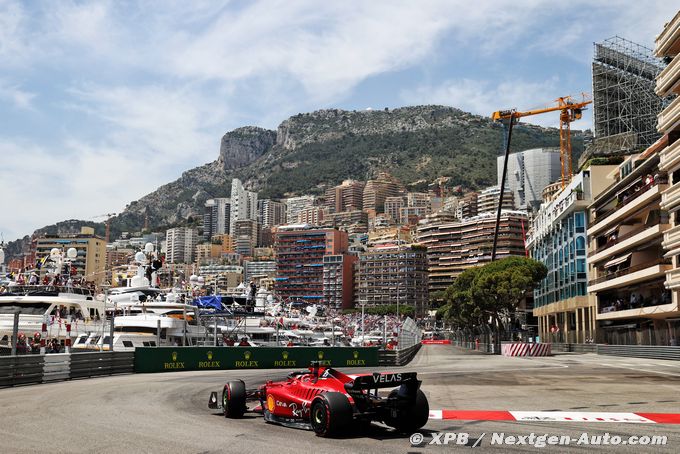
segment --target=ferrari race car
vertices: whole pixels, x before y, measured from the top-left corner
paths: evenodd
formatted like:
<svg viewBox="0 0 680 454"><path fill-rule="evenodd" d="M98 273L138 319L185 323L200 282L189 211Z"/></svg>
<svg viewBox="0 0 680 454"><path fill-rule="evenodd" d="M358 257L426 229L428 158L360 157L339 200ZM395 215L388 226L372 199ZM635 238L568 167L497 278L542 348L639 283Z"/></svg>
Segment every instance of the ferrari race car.
<svg viewBox="0 0 680 454"><path fill-rule="evenodd" d="M420 383L415 372L354 374L348 375L313 362L308 371L297 371L289 374L287 380L279 382L268 381L257 389L247 389L241 380L227 382L219 396L219 390L211 393L208 406L212 409L222 409L226 418L240 418L248 411L262 413L265 421L291 427L314 430L317 435L324 437L340 435L355 422L379 421L401 432L415 432L428 422L429 408L426 396L420 389ZM378 389L393 388L387 396L379 396ZM257 403L251 408L247 407L249 401Z"/></svg>

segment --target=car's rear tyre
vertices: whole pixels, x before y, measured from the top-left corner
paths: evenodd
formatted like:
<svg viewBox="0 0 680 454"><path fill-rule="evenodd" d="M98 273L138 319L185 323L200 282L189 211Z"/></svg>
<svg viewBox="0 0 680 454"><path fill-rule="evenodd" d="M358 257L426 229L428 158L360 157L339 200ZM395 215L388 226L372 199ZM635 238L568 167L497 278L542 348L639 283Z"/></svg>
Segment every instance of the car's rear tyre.
<svg viewBox="0 0 680 454"><path fill-rule="evenodd" d="M244 381L239 380L237 381L231 381L226 383L223 390L222 401L224 416L228 418L238 418L242 417L246 409L246 393Z"/></svg>
<svg viewBox="0 0 680 454"><path fill-rule="evenodd" d="M317 435L323 437L329 437L339 435L351 424L353 413L352 407L346 395L338 392L327 392L315 398L312 403L310 410L310 421L312 428Z"/></svg>
<svg viewBox="0 0 680 454"><path fill-rule="evenodd" d="M418 388L415 400L410 406L404 407L399 410L396 418L387 417L384 422L395 429L400 432L414 432L423 427L427 422L429 418L429 405L426 395ZM389 393L389 398L398 397L398 387Z"/></svg>

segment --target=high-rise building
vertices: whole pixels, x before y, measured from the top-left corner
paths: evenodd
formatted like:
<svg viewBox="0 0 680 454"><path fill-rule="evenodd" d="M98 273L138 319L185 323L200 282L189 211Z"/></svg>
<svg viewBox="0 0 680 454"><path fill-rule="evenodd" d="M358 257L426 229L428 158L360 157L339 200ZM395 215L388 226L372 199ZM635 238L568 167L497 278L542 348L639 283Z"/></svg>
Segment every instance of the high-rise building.
<svg viewBox="0 0 680 454"><path fill-rule="evenodd" d="M396 179L386 172L380 172L376 178L367 182L363 192L363 210L370 211L375 214L384 212L384 205L386 197L393 197L401 195L405 192L404 187Z"/></svg>
<svg viewBox="0 0 680 454"><path fill-rule="evenodd" d="M292 197L285 200L286 205L287 209L286 218L288 223L291 224L299 223L301 222L298 217L301 212L306 209L314 207L316 203L316 197L311 195L305 195L307 196Z"/></svg>
<svg viewBox="0 0 680 454"><path fill-rule="evenodd" d="M404 198L400 196L394 197L386 197L384 204L385 214L392 222L397 223L400 221L400 209L406 205Z"/></svg>
<svg viewBox="0 0 680 454"><path fill-rule="evenodd" d="M455 278L467 268L490 262L496 218L496 213L488 212L456 222L447 222L434 216L420 222L417 228L417 239L419 244L427 247L430 292L442 291L452 284ZM502 210L499 228L497 255L498 260L509 256L525 256L524 233L528 227L527 213L520 211Z"/></svg>
<svg viewBox="0 0 680 454"><path fill-rule="evenodd" d="M179 227L166 230L166 262L171 263L193 263L195 259L196 246L198 242L198 237L196 229L185 227Z"/></svg>
<svg viewBox="0 0 680 454"><path fill-rule="evenodd" d="M217 259L221 257L222 248L220 244L208 243L204 243L196 245L196 251L195 260L199 265L204 264L210 263Z"/></svg>
<svg viewBox="0 0 680 454"><path fill-rule="evenodd" d="M302 224L308 224L312 226L320 226L324 224L325 218L325 208L318 206L314 206L302 209L298 213L296 222Z"/></svg>
<svg viewBox="0 0 680 454"><path fill-rule="evenodd" d="M257 193L245 190L240 180L238 179L232 179L231 193L230 222L230 228L229 232L233 235L236 221L248 219L254 220L258 220L257 201Z"/></svg>
<svg viewBox="0 0 680 454"><path fill-rule="evenodd" d="M257 246L258 242L259 226L256 220L250 219L244 219L240 220L237 220L234 225L234 235L233 235L235 247L235 252L244 257L249 257L253 255L253 249Z"/></svg>
<svg viewBox="0 0 680 454"><path fill-rule="evenodd" d="M275 252L277 271L274 289L277 296L284 300L299 300L322 303L324 299L323 278L323 258L327 255L336 255L346 253L348 246L348 233L333 229L310 229L292 225L278 227L275 236Z"/></svg>
<svg viewBox="0 0 680 454"><path fill-rule="evenodd" d="M389 305L398 304L402 307L413 307L417 316L421 316L426 311L428 300L428 260L425 248L411 245L403 247L375 248L359 254L358 271L358 303L370 306Z"/></svg>
<svg viewBox="0 0 680 454"><path fill-rule="evenodd" d="M587 284L588 280L586 251L587 245L588 206L598 194L613 182L613 178L609 177L616 168L614 165L591 166L575 175L566 187L558 192L542 205L532 220L527 235L526 243L531 257L545 264L548 270L547 276L534 291L533 296L534 305L533 314L538 323L538 333L543 342L585 343L587 339L595 339L596 335L595 315L597 311L595 298L588 294ZM554 327L559 327L559 330L550 331Z"/></svg>
<svg viewBox="0 0 680 454"><path fill-rule="evenodd" d="M364 233L368 231L368 215L365 211L356 210L354 211L349 211L333 213L328 215L324 222L328 225L347 232L350 233Z"/></svg>
<svg viewBox="0 0 680 454"><path fill-rule="evenodd" d="M264 199L262 200L258 200L258 222L264 227L272 227L286 224L286 203L274 201L269 199Z"/></svg>
<svg viewBox="0 0 680 454"><path fill-rule="evenodd" d="M248 283L254 280L258 280L264 278L274 278L276 275L276 262L271 260L265 261L245 261L244 263L245 275L244 282Z"/></svg>
<svg viewBox="0 0 680 454"><path fill-rule="evenodd" d="M325 255L323 258L323 290L324 302L333 308L340 309L347 309L352 307L354 292L354 267L357 260L357 256L346 254Z"/></svg>
<svg viewBox="0 0 680 454"><path fill-rule="evenodd" d="M537 148L509 154L506 183L514 197L514 207L523 210L537 211L542 201L542 192L545 187L561 178L561 171L560 152L558 148ZM497 161L498 187L501 183L504 160L504 156L498 156Z"/></svg>
<svg viewBox="0 0 680 454"><path fill-rule="evenodd" d="M325 205L331 213L336 212L360 210L363 208L363 193L366 183L361 181L351 180L345 180L339 185L326 190L326 198Z"/></svg>
<svg viewBox="0 0 680 454"><path fill-rule="evenodd" d="M455 214L457 218L461 220L476 216L477 216L478 212L478 193L474 192L471 192L464 195L459 201L456 207Z"/></svg>
<svg viewBox="0 0 680 454"><path fill-rule="evenodd" d="M83 278L87 281L99 284L106 280L106 265L107 255L105 238L95 235L94 229L90 227L81 227L81 233L55 236L38 237L35 241L35 258L37 263L50 255L50 251L54 248L61 250L65 254L68 249L75 248L77 252L76 258L69 261L70 269L62 268L61 272L66 273L75 271L75 275ZM43 266L40 271L41 277L46 274L48 267Z"/></svg>
<svg viewBox="0 0 680 454"><path fill-rule="evenodd" d="M203 237L205 240L209 240L215 235L225 234L230 232L230 224L231 206L229 198L214 198L206 201L203 221Z"/></svg>
<svg viewBox="0 0 680 454"><path fill-rule="evenodd" d="M500 197L500 186L492 186L481 191L477 197L477 213L480 214L491 212L496 212L498 208L498 201ZM514 196L507 186L504 192L502 209L510 210L514 210Z"/></svg>

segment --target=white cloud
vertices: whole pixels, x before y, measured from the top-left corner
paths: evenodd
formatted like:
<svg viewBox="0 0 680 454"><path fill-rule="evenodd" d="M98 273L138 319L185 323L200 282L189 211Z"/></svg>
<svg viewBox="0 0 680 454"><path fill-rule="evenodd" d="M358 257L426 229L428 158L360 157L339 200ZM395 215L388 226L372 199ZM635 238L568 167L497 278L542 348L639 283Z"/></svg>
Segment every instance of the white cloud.
<svg viewBox="0 0 680 454"><path fill-rule="evenodd" d="M36 94L24 90L18 85L9 83L0 79L0 99L4 99L10 101L16 107L20 109L29 110L33 108L32 101L35 98Z"/></svg>
<svg viewBox="0 0 680 454"><path fill-rule="evenodd" d="M518 108L518 110L527 110L554 105L555 94L559 92L559 79L555 77L548 80L535 82L528 82L520 80L508 80L498 83L488 81L467 79L449 80L437 85L422 85L411 91L402 91L401 98L404 102L410 104L437 104L454 106L463 110L485 116L491 116L492 112L510 108ZM526 117L522 121L545 126L557 127L560 123L557 113Z"/></svg>

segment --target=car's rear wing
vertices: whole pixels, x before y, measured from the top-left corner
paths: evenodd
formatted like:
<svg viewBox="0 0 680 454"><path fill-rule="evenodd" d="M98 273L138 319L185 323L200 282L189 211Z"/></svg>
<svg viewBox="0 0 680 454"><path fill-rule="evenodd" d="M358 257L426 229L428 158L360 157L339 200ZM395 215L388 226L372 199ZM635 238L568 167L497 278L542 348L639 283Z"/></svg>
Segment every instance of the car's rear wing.
<svg viewBox="0 0 680 454"><path fill-rule="evenodd" d="M368 375L360 375L351 382L345 384L345 389L349 392L373 389L398 387L405 384L408 388L418 389L420 383L417 379L417 372L404 372L402 373L375 373Z"/></svg>

